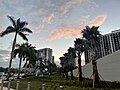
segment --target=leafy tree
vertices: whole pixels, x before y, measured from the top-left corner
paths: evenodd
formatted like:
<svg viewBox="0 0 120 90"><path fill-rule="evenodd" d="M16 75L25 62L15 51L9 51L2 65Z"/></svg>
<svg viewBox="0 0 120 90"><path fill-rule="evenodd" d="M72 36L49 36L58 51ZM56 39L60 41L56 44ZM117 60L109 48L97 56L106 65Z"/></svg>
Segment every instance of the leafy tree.
<svg viewBox="0 0 120 90"><path fill-rule="evenodd" d="M94 52L96 52L98 48L97 47L100 43L99 36L101 35L99 31L98 30L99 27L96 27L94 26L90 28L91 27L87 26L85 27L87 28L82 31L83 35L83 36L87 41L87 45L89 50L90 49L92 59L93 71L93 88L98 87L100 78L99 77L97 66L96 57L96 53Z"/></svg>
<svg viewBox="0 0 120 90"><path fill-rule="evenodd" d="M76 52L76 53L78 57L78 69L79 81L80 81L84 80L82 78L82 74L81 61L81 56L85 48L85 40L83 39L77 38L74 42L75 44L74 45Z"/></svg>
<svg viewBox="0 0 120 90"><path fill-rule="evenodd" d="M36 63L35 67L36 65L36 69L40 69L41 73L42 71L42 74L45 69L45 67L44 58L40 57L39 57L35 60L37 60Z"/></svg>
<svg viewBox="0 0 120 90"><path fill-rule="evenodd" d="M54 72L57 70L57 67L55 63L51 63L50 61L46 62L48 63L47 67L48 71L50 74L51 76L53 73Z"/></svg>
<svg viewBox="0 0 120 90"><path fill-rule="evenodd" d="M10 16L8 16L8 17L12 23L12 26L8 26L5 31L1 32L0 36L2 37L6 35L11 33L15 33L15 34L12 47L11 55L9 64L8 73L8 77L9 79L11 65L12 64L13 54L14 56L13 52L16 44L17 35L19 34L23 39L24 40L28 41L27 36L26 38L26 34L23 33L25 32L32 33L32 31L25 26L29 24L25 21L20 21L20 18L16 20L14 20L14 17Z"/></svg>

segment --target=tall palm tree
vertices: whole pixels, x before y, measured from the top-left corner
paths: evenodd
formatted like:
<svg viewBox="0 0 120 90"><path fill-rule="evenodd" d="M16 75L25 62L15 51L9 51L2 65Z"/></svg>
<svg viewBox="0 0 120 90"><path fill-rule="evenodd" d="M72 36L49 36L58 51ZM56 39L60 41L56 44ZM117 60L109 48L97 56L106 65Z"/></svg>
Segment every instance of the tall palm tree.
<svg viewBox="0 0 120 90"><path fill-rule="evenodd" d="M26 38L26 34L22 33L25 32L32 33L32 31L30 29L26 28L26 24L27 25L29 24L25 21L20 21L20 18L16 20L14 20L14 17L10 16L8 16L8 17L12 23L12 26L8 26L5 31L1 32L0 36L3 37L3 36L11 33L15 33L15 34L12 47L11 55L8 69L8 77L9 79L11 65L12 63L13 55L13 53L15 46L18 33L23 39L24 40L28 41L27 36Z"/></svg>
<svg viewBox="0 0 120 90"><path fill-rule="evenodd" d="M79 81L80 81L84 80L82 78L82 74L81 61L81 56L85 48L85 40L83 39L77 38L74 42L75 44L74 45L78 58L78 69Z"/></svg>
<svg viewBox="0 0 120 90"><path fill-rule="evenodd" d="M94 26L90 28L91 27L87 26L85 27L87 28L82 31L83 35L83 39L84 37L87 41L88 48L90 49L92 59L93 71L93 88L97 87L99 84L99 80L100 80L98 71L97 66L96 57L96 53L95 52L97 51L97 47L100 43L99 36L101 35L99 31L98 30L99 27L96 27Z"/></svg>

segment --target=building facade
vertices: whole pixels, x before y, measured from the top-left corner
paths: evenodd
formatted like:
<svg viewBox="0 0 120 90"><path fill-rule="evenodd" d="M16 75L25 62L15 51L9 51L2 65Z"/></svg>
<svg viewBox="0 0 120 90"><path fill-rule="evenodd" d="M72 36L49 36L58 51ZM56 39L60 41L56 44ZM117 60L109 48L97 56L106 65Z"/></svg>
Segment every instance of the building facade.
<svg viewBox="0 0 120 90"><path fill-rule="evenodd" d="M40 58L44 59L44 63L47 64L48 61L52 63L54 63L54 56L52 55L53 53L52 49L48 48L45 48L37 50L37 56Z"/></svg>
<svg viewBox="0 0 120 90"><path fill-rule="evenodd" d="M118 50L120 50L120 30L114 30L116 31L112 31L111 33L103 35L99 37L100 39L100 44L97 48L96 54L96 58L98 59L110 54ZM91 62L92 59L90 54L90 50L86 50L85 53L85 62L86 64Z"/></svg>

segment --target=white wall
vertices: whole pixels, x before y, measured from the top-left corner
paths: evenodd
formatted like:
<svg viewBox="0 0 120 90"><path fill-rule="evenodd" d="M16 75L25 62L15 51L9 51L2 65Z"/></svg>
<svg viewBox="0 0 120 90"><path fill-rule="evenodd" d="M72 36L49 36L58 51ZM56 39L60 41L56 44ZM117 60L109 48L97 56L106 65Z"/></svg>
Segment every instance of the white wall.
<svg viewBox="0 0 120 90"><path fill-rule="evenodd" d="M106 56L98 60L97 59L98 71L100 75L100 77L101 75L103 79L101 79L101 80L105 79L103 80L110 81L120 81L120 50L118 51L117 51L112 54ZM92 73L92 64L90 63L86 65L85 65L82 67L83 71L83 76L89 78L91 77ZM79 70L76 70L78 69L74 70L74 76L78 76L78 72L77 71Z"/></svg>

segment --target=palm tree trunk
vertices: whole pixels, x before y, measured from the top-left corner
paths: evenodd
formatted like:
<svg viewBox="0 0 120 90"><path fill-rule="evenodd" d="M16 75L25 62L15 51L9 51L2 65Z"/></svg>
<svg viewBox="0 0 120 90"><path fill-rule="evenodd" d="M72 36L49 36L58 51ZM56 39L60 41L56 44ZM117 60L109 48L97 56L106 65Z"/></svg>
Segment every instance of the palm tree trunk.
<svg viewBox="0 0 120 90"><path fill-rule="evenodd" d="M18 72L18 78L17 76L18 80L20 77L20 73L22 60L22 56L21 55L20 59Z"/></svg>
<svg viewBox="0 0 120 90"><path fill-rule="evenodd" d="M24 65L25 71L25 76L27 73L27 59Z"/></svg>
<svg viewBox="0 0 120 90"><path fill-rule="evenodd" d="M82 76L82 72L81 63L81 56L79 52L78 55L78 73L79 77L78 80L81 81L83 80Z"/></svg>
<svg viewBox="0 0 120 90"><path fill-rule="evenodd" d="M70 71L71 75L71 80L73 80L73 70Z"/></svg>
<svg viewBox="0 0 120 90"><path fill-rule="evenodd" d="M12 48L10 59L8 71L8 74L7 79L9 79L10 75L10 71L12 62L13 56L14 53L13 53L16 43L17 36L17 32L16 31L13 43Z"/></svg>
<svg viewBox="0 0 120 90"><path fill-rule="evenodd" d="M65 78L68 79L68 72L65 72Z"/></svg>
<svg viewBox="0 0 120 90"><path fill-rule="evenodd" d="M93 88L94 88L98 87L99 83L99 78L100 80L98 72L96 58L95 60L95 53L93 53L94 55L91 57L93 57L92 61L93 69Z"/></svg>

